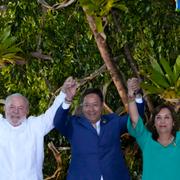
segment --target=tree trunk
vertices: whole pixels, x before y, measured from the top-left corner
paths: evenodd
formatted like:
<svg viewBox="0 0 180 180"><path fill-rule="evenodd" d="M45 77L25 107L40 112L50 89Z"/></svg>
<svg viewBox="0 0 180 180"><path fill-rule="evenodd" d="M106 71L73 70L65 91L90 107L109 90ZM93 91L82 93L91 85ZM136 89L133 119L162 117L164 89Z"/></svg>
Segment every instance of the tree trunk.
<svg viewBox="0 0 180 180"><path fill-rule="evenodd" d="M124 52L126 60L130 66L132 70L134 75L141 80L141 78L136 64L131 54L131 52L127 43L126 43L123 48L124 50ZM116 16L116 12L112 10L111 12L112 12L113 19L117 29L117 33L118 31L120 34L121 30L120 24L121 23L117 22ZM146 100L149 111L152 112L154 108L149 96L145 96L145 100Z"/></svg>
<svg viewBox="0 0 180 180"><path fill-rule="evenodd" d="M121 98L124 105L127 111L128 103L126 91L124 87L122 81L121 83L120 75L115 63L114 63L112 58L111 57L109 52L108 51L108 47L103 33L99 33L97 30L96 24L94 18L86 13L85 9L84 9L89 25L92 31L95 38L96 43L100 52L102 59L103 59L106 66L108 70L109 71L113 81Z"/></svg>

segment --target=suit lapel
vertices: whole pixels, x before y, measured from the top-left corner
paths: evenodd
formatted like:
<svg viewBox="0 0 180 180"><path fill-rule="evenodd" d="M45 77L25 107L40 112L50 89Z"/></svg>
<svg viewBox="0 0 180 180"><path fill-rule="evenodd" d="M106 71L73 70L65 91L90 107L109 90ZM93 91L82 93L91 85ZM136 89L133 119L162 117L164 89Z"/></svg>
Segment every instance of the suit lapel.
<svg viewBox="0 0 180 180"><path fill-rule="evenodd" d="M106 125L109 121L110 120L103 118L105 117L101 117L100 128L100 135L98 136L102 137L104 133Z"/></svg>
<svg viewBox="0 0 180 180"><path fill-rule="evenodd" d="M78 117L78 122L83 126L88 129L92 132L96 134L97 135L96 129L95 129L89 121L88 119L83 116L82 115L79 119Z"/></svg>
<svg viewBox="0 0 180 180"><path fill-rule="evenodd" d="M103 136L106 125L109 121L109 119L102 117L104 116L101 117L100 126L100 134L98 135L96 130L92 125L88 119L83 116L82 115L79 119L78 117L78 122L83 126L88 129L92 132L99 136L100 137L102 137Z"/></svg>

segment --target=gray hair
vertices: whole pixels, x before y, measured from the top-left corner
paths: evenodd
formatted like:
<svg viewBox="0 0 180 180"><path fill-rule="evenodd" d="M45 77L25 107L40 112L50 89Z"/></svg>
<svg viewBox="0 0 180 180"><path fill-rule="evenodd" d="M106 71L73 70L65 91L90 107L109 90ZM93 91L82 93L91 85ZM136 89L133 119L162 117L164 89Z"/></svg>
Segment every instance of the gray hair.
<svg viewBox="0 0 180 180"><path fill-rule="evenodd" d="M11 98L16 96L17 97L21 97L25 103L26 105L27 111L29 108L29 102L27 98L21 94L19 93L15 93L13 94L12 94L6 97L5 101L4 105L5 103L5 106L7 106L11 100Z"/></svg>

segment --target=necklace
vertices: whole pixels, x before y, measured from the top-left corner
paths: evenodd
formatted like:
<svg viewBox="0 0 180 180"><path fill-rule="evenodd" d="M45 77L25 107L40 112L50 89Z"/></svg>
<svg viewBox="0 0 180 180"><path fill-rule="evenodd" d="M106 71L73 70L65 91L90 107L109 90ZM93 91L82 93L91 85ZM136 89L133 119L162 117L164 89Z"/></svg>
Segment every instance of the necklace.
<svg viewBox="0 0 180 180"><path fill-rule="evenodd" d="M160 144L164 146L168 146L169 144L173 143L173 145L176 145L174 141L174 136L172 134L171 137L167 140L161 140L159 137L157 140Z"/></svg>

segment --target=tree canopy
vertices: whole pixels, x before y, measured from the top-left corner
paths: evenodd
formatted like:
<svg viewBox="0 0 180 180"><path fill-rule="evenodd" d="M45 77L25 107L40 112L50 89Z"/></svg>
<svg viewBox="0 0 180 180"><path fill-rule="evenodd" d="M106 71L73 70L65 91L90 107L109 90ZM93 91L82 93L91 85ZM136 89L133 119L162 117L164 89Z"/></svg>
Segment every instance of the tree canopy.
<svg viewBox="0 0 180 180"><path fill-rule="evenodd" d="M147 111L162 102L171 103L175 106L178 112L180 105L180 41L180 12L175 10L176 6L175 0L162 0L158 1L148 0L138 0L134 1L118 0L82 0L76 1L72 0L66 1L44 0L20 0L14 1L8 0L0 1L0 78L1 88L0 99L4 99L8 95L15 92L19 92L26 96L30 102L30 113L36 115L42 113L50 104L59 91L62 84L68 76L72 76L76 77L81 85L72 107L72 112L74 112L79 102L79 97L84 90L89 87L98 87L102 89L105 97L107 111L113 111L121 114L127 110L126 85L127 79L133 76L140 78L144 82L143 86L145 95L151 94L147 100L149 105ZM140 173L140 159L137 163L134 158L139 158L138 153L132 152L132 147L124 143L127 160L133 177L138 178L134 173ZM52 154L47 147L46 152L48 161L45 161L44 176L52 175L57 166L51 163ZM56 132L51 132L46 141L53 140L56 145L69 146L63 137L59 138ZM62 151L63 162L69 160L70 156L68 151ZM65 162L63 172L66 173L67 164ZM63 173L62 179L66 176Z"/></svg>

